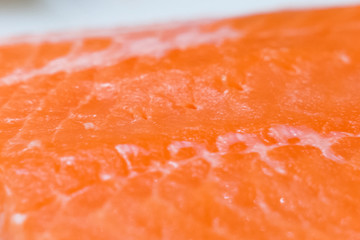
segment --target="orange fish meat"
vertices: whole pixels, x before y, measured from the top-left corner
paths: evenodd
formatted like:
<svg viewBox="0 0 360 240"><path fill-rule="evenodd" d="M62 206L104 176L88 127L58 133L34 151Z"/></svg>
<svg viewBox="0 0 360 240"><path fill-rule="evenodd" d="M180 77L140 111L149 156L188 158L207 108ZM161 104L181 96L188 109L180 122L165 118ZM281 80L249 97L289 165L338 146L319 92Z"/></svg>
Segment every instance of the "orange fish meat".
<svg viewBox="0 0 360 240"><path fill-rule="evenodd" d="M360 239L360 47L360 7L348 7L320 10L289 11L213 21L200 21L135 29L125 29L7 39L1 42L0 54L0 239L8 240L123 239L129 240L184 239Z"/></svg>

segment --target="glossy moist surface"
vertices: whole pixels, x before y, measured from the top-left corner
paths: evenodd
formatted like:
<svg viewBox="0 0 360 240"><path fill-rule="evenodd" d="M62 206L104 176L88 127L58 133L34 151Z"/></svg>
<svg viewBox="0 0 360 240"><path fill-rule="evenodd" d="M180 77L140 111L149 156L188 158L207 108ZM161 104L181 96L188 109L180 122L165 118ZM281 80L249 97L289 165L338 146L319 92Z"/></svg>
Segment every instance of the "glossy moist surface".
<svg viewBox="0 0 360 240"><path fill-rule="evenodd" d="M0 50L0 237L5 240L116 239L208 239L360 239L360 47L360 7L338 9L276 13L210 22L197 22L132 30L118 30L79 34L68 34L3 41Z"/></svg>

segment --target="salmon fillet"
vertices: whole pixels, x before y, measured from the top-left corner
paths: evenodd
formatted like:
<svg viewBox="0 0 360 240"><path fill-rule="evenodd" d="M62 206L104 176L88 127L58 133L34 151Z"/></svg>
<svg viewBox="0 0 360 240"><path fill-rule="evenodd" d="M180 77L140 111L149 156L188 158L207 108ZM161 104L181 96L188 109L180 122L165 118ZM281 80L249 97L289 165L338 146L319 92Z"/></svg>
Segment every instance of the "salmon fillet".
<svg viewBox="0 0 360 240"><path fill-rule="evenodd" d="M135 29L123 29L9 39L1 41L0 54L0 240L123 239L129 240L144 239L208 239L360 239L360 47L360 7L320 10L289 11L213 21L202 21Z"/></svg>

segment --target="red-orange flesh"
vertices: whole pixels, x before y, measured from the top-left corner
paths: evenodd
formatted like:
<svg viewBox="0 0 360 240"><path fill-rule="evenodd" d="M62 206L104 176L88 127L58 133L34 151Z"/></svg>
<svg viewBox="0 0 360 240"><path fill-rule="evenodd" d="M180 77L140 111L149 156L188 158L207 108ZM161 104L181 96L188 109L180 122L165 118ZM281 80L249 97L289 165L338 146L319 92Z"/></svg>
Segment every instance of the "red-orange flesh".
<svg viewBox="0 0 360 240"><path fill-rule="evenodd" d="M170 240L197 239L360 239L360 7L340 9L293 11L208 22L204 21L130 31L116 30L82 35L60 35L3 42L0 54L0 239L8 240L127 239Z"/></svg>

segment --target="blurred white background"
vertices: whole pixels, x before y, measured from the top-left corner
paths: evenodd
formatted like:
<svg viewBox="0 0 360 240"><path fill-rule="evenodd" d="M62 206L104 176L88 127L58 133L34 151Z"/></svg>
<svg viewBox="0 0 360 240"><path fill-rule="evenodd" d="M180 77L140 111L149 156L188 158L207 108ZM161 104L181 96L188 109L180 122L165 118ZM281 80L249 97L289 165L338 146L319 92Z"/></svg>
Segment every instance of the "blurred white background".
<svg viewBox="0 0 360 240"><path fill-rule="evenodd" d="M0 37L12 36L22 34L80 29L105 28L117 26L145 24L200 18L214 18L228 16L241 15L272 10L295 8L356 4L360 4L360 0L0 0Z"/></svg>

